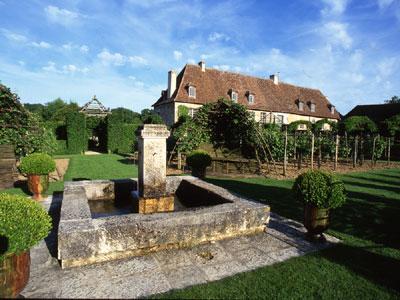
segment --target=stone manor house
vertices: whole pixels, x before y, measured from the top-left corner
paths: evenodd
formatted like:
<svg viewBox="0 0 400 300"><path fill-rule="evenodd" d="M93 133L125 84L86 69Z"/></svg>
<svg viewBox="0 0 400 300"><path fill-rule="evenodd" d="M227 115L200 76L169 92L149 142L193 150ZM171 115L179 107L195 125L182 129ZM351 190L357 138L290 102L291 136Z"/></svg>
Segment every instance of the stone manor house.
<svg viewBox="0 0 400 300"><path fill-rule="evenodd" d="M171 125L178 120L178 107L182 105L187 106L192 117L203 104L215 101L222 97L245 105L259 123L268 123L287 124L299 120L306 120L312 122L325 118L332 120L339 120L340 116L335 107L319 90L301 87L285 83L279 81L278 75L271 75L269 79L256 77L209 68L206 68L205 62L201 61L198 65L187 64L178 75L175 71L168 71L168 89L161 92L161 96L153 105L155 112L159 114L167 125Z"/></svg>

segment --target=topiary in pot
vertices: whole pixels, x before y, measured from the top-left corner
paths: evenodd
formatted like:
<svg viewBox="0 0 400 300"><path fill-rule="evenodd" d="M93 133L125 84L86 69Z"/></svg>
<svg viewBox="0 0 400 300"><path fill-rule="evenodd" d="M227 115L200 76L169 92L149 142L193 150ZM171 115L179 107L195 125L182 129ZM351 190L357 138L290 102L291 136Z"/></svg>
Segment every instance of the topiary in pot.
<svg viewBox="0 0 400 300"><path fill-rule="evenodd" d="M346 200L344 184L333 174L317 170L311 170L313 171L308 171L298 176L292 188L295 195L296 199L304 203L304 225L308 231L307 238L311 240L315 240L318 238L325 241L325 239L322 234L329 226L330 214L330 210L342 206Z"/></svg>
<svg viewBox="0 0 400 300"><path fill-rule="evenodd" d="M28 186L29 190L33 193L33 198L37 200L42 200L42 193L46 192L48 188L49 182L49 173L55 170L56 166L54 161L48 154L40 153L34 153L22 158L19 168L21 172L27 174L28 180Z"/></svg>
<svg viewBox="0 0 400 300"><path fill-rule="evenodd" d="M20 293L27 283L29 278L30 262L30 258L29 249L47 236L51 229L51 218L43 208L36 202L22 196L4 193L0 193L0 298L6 298L15 297Z"/></svg>
<svg viewBox="0 0 400 300"><path fill-rule="evenodd" d="M211 165L211 161L212 161L211 157L207 152L200 150L196 150L191 153L187 156L186 161L187 165L191 168L192 172L192 175L200 178L204 178L206 173L206 168Z"/></svg>

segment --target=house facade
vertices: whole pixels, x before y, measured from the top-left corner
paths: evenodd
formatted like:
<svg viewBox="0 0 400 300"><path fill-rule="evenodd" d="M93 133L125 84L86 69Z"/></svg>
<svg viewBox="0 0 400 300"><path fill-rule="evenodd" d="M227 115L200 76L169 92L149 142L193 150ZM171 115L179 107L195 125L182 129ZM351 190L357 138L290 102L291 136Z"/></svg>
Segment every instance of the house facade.
<svg viewBox="0 0 400 300"><path fill-rule="evenodd" d="M280 82L278 75L272 75L268 78L261 78L230 72L222 71L206 67L205 62L201 61L198 65L187 64L178 75L175 71L168 71L168 88L162 91L160 97L153 105L155 112L159 114L167 125L171 125L178 120L178 107L182 105L189 109L189 115L193 116L200 107L206 103L215 102L221 97L245 105L257 122L266 123L288 124L295 121L302 120L313 122L326 118L335 121L339 120L340 116L335 107L319 90L295 86L287 83Z"/></svg>

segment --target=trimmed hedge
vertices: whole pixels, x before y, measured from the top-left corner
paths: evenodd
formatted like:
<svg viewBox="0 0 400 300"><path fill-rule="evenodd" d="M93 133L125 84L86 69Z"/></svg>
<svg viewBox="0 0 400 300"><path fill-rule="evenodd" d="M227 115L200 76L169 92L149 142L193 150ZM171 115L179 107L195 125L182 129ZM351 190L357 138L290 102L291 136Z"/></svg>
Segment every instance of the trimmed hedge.
<svg viewBox="0 0 400 300"><path fill-rule="evenodd" d="M54 160L48 154L42 153L34 153L22 158L19 168L21 172L27 174L44 175L48 174L56 169L56 165Z"/></svg>
<svg viewBox="0 0 400 300"><path fill-rule="evenodd" d="M343 182L334 175L335 174L317 170L310 170L297 177L293 185L292 189L297 200L302 202L311 204L319 208L336 208L342 206L346 200L345 190Z"/></svg>
<svg viewBox="0 0 400 300"><path fill-rule="evenodd" d="M5 239L1 246L0 259L0 263L7 254L18 254L29 249L39 242L39 241L47 236L51 229L51 218L39 203L20 195L13 195L5 193L0 193L0 238Z"/></svg>
<svg viewBox="0 0 400 300"><path fill-rule="evenodd" d="M107 117L107 148L109 152L122 153L132 153L134 150L134 146L137 140L135 132L139 125L140 124L124 124L117 115L114 118L112 114Z"/></svg>
<svg viewBox="0 0 400 300"><path fill-rule="evenodd" d="M86 129L86 122L85 115L77 112L73 112L68 114L66 118L67 132L67 145L68 153L73 154L78 154L87 150L88 143Z"/></svg>

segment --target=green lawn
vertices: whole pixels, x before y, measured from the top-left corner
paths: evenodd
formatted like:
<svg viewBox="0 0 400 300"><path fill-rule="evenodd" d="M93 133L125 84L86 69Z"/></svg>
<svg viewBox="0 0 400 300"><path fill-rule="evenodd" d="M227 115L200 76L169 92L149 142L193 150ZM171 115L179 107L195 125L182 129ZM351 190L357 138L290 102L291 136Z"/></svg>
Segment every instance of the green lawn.
<svg viewBox="0 0 400 300"><path fill-rule="evenodd" d="M68 169L64 177L65 182L66 181L92 179L109 179L128 178L137 177L137 166L131 164L129 160L122 156L114 154L103 154L99 155L69 155L59 156L56 158L69 158L70 160ZM55 192L59 192L63 190L64 182L51 182L47 194L51 194ZM29 194L25 185L20 186L22 187L4 190L7 192L17 194Z"/></svg>
<svg viewBox="0 0 400 300"><path fill-rule="evenodd" d="M291 259L285 262L266 267L207 284L192 287L156 296L168 298L238 298L307 299L311 298L336 299L400 299L400 168L362 173L352 173L340 176L345 181L348 198L346 205L334 211L330 233L343 240L342 245L313 254ZM292 200L291 192L292 180L267 180L262 178L240 179L209 178L208 181L269 204L272 211L284 216L302 221L302 206Z"/></svg>
<svg viewBox="0 0 400 300"><path fill-rule="evenodd" d="M238 275L219 281L155 296L169 298L275 298L306 299L310 298L339 299L365 298L372 299L400 299L400 168L362 173L351 173L341 176L346 185L348 200L345 206L334 211L330 233L343 240L342 245L313 254L291 259L282 263ZM294 202L290 191L293 180L276 180L260 178L244 179L209 178L208 181L227 188L237 193L257 199L270 205L272 211L284 216L302 221L302 205ZM137 176L137 168L120 155L104 155L92 156L70 155L70 166L65 176L66 180L126 178ZM63 181L51 184L49 193L63 190ZM26 188L14 188L6 191L23 194Z"/></svg>

